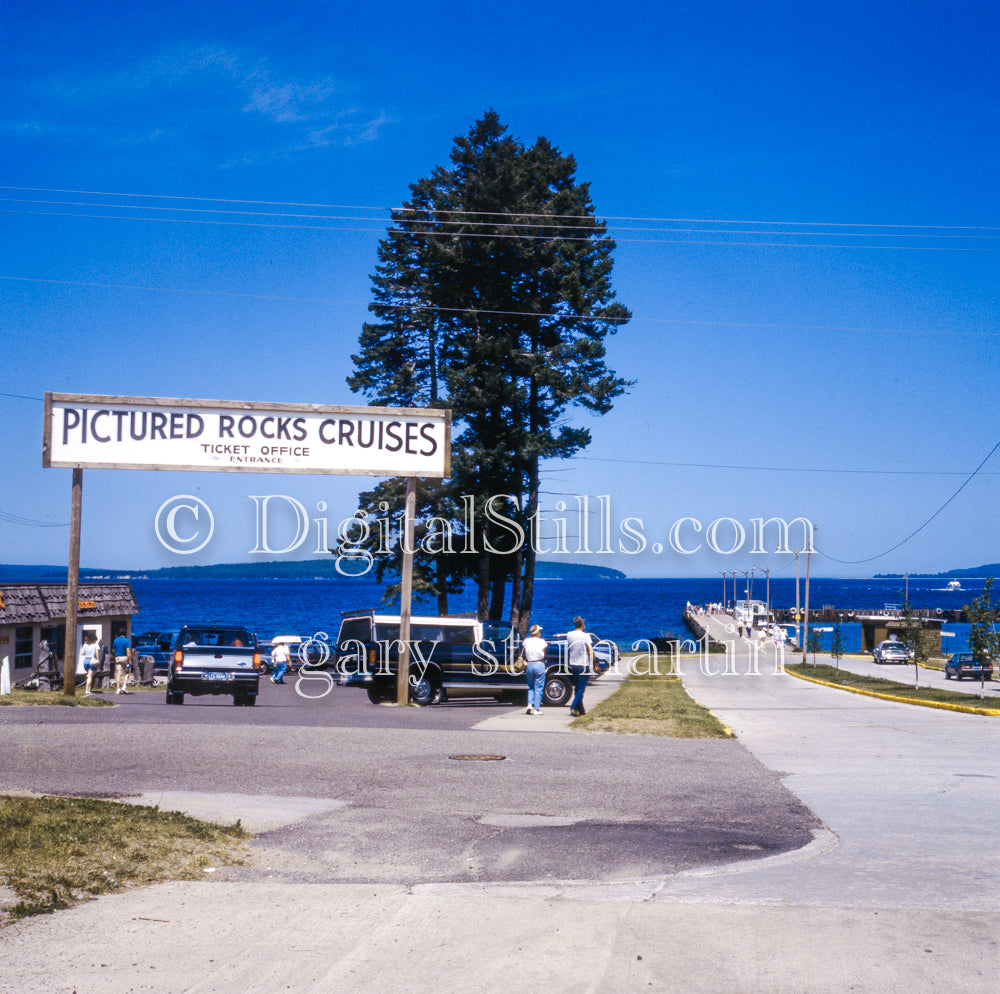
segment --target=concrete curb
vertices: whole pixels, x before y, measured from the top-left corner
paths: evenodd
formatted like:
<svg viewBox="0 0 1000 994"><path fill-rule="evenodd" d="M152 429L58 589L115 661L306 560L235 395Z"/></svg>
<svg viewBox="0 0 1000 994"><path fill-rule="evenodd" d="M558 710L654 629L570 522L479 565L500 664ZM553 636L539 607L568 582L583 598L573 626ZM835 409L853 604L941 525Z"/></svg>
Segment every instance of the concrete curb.
<svg viewBox="0 0 1000 994"><path fill-rule="evenodd" d="M1000 710L937 702L911 698L905 698L833 683L816 678L797 673L786 667L784 672L798 679L836 689L888 701L919 706L986 716L1000 716Z"/></svg>

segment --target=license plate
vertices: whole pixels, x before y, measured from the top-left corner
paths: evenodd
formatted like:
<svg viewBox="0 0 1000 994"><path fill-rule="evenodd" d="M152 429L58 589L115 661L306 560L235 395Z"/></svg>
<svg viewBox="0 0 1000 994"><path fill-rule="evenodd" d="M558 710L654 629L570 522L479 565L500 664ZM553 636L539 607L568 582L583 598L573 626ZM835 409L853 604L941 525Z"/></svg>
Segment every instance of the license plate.
<svg viewBox="0 0 1000 994"><path fill-rule="evenodd" d="M221 672L217 672L213 673L209 673L203 674L203 679L211 681L229 681L233 679L233 675L231 673Z"/></svg>

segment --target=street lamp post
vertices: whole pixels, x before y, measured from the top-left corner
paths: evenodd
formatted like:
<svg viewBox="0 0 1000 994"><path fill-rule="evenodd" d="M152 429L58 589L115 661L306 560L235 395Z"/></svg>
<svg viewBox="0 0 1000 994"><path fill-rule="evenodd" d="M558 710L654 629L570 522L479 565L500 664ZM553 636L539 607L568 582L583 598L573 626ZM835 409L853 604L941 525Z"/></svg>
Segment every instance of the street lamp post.
<svg viewBox="0 0 1000 994"><path fill-rule="evenodd" d="M804 630L804 637L802 645L802 658L803 664L807 662L807 645L809 634L809 590L810 576L811 556L813 553L813 535L809 535L809 546L806 551L807 555L807 564L805 582ZM819 528L814 524L812 530L814 534Z"/></svg>
<svg viewBox="0 0 1000 994"><path fill-rule="evenodd" d="M718 575L721 571L723 586L723 596L722 600L721 605L722 610L725 611L726 593L726 577L728 570L715 571Z"/></svg>

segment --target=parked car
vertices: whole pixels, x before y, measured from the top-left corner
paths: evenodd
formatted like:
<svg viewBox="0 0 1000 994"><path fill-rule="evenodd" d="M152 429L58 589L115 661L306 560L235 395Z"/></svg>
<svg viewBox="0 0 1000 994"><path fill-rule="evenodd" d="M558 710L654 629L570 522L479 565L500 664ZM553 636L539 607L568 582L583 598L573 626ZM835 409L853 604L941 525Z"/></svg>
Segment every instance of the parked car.
<svg viewBox="0 0 1000 994"><path fill-rule="evenodd" d="M893 640L886 640L879 643L873 652L874 663L907 663L913 659L914 653L903 643Z"/></svg>
<svg viewBox="0 0 1000 994"><path fill-rule="evenodd" d="M952 655L947 662L944 669L946 679L954 678L961 679L968 677L984 679L992 679L993 667L991 663L979 663L971 652L960 652Z"/></svg>

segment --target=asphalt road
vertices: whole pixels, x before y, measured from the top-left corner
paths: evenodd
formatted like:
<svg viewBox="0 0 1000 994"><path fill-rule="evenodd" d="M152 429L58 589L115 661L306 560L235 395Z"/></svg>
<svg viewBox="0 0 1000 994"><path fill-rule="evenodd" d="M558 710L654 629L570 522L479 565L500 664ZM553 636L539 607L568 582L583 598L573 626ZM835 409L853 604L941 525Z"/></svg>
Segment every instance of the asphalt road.
<svg viewBox="0 0 1000 994"><path fill-rule="evenodd" d="M685 740L581 733L565 734L567 709L547 709L537 718L517 717L523 709L471 697L425 708L374 706L360 690L337 687L324 699L303 699L293 688L264 682L257 706L237 709L225 697L190 699L182 706L166 706L162 691L140 691L115 699L116 708L4 708L0 720L9 748L0 776L0 788L113 797L141 796L150 802L197 811L201 794L221 821L240 817L249 828L263 828L254 844L260 857L253 868L227 870L221 875L233 879L279 878L313 882L373 881L407 883L567 879L611 880L735 862L800 848L810 842L817 820L778 780L736 741ZM495 761L454 756L503 756Z"/></svg>

